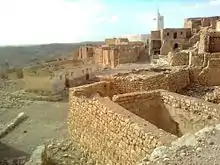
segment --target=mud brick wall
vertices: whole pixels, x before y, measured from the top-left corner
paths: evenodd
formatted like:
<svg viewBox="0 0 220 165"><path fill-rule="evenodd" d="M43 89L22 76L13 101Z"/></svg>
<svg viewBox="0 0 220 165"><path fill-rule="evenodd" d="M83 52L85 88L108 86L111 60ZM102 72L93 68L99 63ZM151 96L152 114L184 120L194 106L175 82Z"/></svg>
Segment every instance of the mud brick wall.
<svg viewBox="0 0 220 165"><path fill-rule="evenodd" d="M165 74L161 73L152 75L147 77L142 77L123 76L118 76L106 77L102 79L111 82L111 92L113 95L133 92L140 91L147 91L151 90L162 89L172 91L178 91L184 88L190 84L189 71L188 69L181 69L183 70L178 70L173 72L169 74Z"/></svg>
<svg viewBox="0 0 220 165"><path fill-rule="evenodd" d="M180 114L189 121L191 120L195 120L193 122L196 124L198 124L198 122L203 122L207 125L211 124L218 123L220 119L220 109L218 105L212 103L206 102L203 100L187 96L181 95L176 93L170 92L163 90L161 90L161 99L165 105L168 105L174 108L172 109L176 111L169 112L173 115L171 116L177 116L175 115ZM197 128L197 130L202 128L203 126L204 128L204 124L201 128Z"/></svg>
<svg viewBox="0 0 220 165"><path fill-rule="evenodd" d="M74 140L78 141L83 148L91 152L91 156L97 160L99 164L108 164L133 165L145 157L148 157L154 148L161 145L165 143L171 142L175 137L164 131L156 128L157 127L147 122L143 119L133 114L117 104L113 102L108 98L97 97L89 98L79 94L80 88L76 89L72 88L69 95L69 105L68 126L69 132L71 136ZM86 88L82 87L85 92Z"/></svg>

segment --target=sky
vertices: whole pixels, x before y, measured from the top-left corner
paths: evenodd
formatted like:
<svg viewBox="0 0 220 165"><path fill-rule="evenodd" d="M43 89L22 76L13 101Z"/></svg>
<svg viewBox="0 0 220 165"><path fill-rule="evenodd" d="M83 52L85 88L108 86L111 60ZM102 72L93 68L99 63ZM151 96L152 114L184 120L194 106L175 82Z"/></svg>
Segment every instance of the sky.
<svg viewBox="0 0 220 165"><path fill-rule="evenodd" d="M156 17L157 8L159 8L161 14L164 15L165 27L175 27L173 28L183 27L184 19L188 17L209 16L220 15L220 0L0 0L0 45L14 45L35 44L58 43L68 43L86 41L97 41L104 40L104 38L135 34L146 34L155 28L155 21L152 20Z"/></svg>

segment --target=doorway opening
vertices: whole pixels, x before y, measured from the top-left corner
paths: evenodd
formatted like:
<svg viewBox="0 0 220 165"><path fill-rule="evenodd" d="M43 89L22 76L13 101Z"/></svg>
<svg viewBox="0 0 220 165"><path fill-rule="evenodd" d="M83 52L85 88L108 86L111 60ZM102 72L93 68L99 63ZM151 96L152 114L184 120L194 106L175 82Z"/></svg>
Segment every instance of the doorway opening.
<svg viewBox="0 0 220 165"><path fill-rule="evenodd" d="M87 72L85 75L85 79L88 80L89 80L90 76Z"/></svg>
<svg viewBox="0 0 220 165"><path fill-rule="evenodd" d="M179 46L176 42L173 47L174 50L178 48Z"/></svg>

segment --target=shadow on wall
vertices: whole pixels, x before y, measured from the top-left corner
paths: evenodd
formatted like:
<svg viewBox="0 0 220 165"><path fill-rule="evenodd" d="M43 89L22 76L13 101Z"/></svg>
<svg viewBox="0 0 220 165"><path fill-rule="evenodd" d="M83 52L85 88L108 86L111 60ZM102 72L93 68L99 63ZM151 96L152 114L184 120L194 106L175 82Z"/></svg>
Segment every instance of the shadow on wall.
<svg viewBox="0 0 220 165"><path fill-rule="evenodd" d="M159 128L165 130L165 131L175 135L178 136L182 136L182 134L179 128L179 125L171 116L168 109L165 106L160 100L159 98L151 98L153 99L149 99L135 102L129 103L122 105L123 107L142 118L158 127Z"/></svg>

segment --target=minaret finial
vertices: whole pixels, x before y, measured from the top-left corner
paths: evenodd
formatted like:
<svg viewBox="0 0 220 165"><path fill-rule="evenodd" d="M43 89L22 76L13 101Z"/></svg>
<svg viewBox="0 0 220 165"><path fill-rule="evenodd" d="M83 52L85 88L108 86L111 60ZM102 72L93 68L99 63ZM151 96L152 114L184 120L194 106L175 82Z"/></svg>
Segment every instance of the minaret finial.
<svg viewBox="0 0 220 165"><path fill-rule="evenodd" d="M157 8L157 15L160 16L159 8Z"/></svg>

